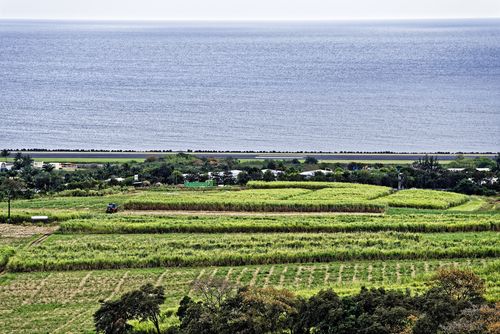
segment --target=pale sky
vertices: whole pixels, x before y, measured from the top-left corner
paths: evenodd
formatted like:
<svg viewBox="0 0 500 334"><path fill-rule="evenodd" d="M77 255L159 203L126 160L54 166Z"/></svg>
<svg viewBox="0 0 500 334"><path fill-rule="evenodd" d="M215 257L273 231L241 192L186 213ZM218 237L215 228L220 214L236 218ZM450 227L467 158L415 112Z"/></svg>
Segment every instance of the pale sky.
<svg viewBox="0 0 500 334"><path fill-rule="evenodd" d="M63 19L107 19L130 20L323 20L346 19L395 19L418 18L477 18L500 17L500 0L0 0L0 18Z"/></svg>

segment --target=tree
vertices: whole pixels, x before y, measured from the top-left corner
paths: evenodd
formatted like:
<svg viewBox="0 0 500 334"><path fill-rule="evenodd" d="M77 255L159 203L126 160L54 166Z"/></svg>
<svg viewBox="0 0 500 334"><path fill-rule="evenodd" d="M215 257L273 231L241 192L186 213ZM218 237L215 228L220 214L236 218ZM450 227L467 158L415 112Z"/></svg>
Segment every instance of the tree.
<svg viewBox="0 0 500 334"><path fill-rule="evenodd" d="M484 303L483 295L485 291L484 281L470 270L463 270L450 268L446 268L438 271L434 276L431 283L431 289L421 296L415 298L417 308L422 312L413 329L413 334L424 334L437 333L444 326L451 322L455 321L462 311Z"/></svg>
<svg viewBox="0 0 500 334"><path fill-rule="evenodd" d="M487 328L488 324L485 318L484 314L479 307L472 307L474 308L464 309L455 320L452 321L447 324L441 326L440 328L443 334L483 334L487 333Z"/></svg>
<svg viewBox="0 0 500 334"><path fill-rule="evenodd" d="M0 185L0 197L7 198L8 204L8 216L7 223L11 223L11 200L21 196L25 190L26 185L22 180L13 178L5 178Z"/></svg>
<svg viewBox="0 0 500 334"><path fill-rule="evenodd" d="M424 158L419 158L418 161L417 161L413 163L413 167L416 169L427 171L433 171L438 170L442 168L438 161L438 157L425 155ZM458 159L456 160L460 160L460 156L456 158Z"/></svg>
<svg viewBox="0 0 500 334"><path fill-rule="evenodd" d="M307 156L305 159L305 164L318 164L318 159L314 158L316 157L311 156Z"/></svg>
<svg viewBox="0 0 500 334"><path fill-rule="evenodd" d="M5 158L6 163L7 162L7 158L10 154L10 153L7 149L3 149L0 154L1 157Z"/></svg>
<svg viewBox="0 0 500 334"><path fill-rule="evenodd" d="M14 158L14 169L18 170L31 167L33 160L30 155L22 155L20 152L16 153L16 154Z"/></svg>
<svg viewBox="0 0 500 334"><path fill-rule="evenodd" d="M485 292L485 284L483 280L471 270L467 270L450 268L440 269L433 277L433 282L434 288L441 290L452 298L452 300L469 302L473 304L481 304L484 300L483 296Z"/></svg>
<svg viewBox="0 0 500 334"><path fill-rule="evenodd" d="M272 171L268 169L263 175L263 180L267 182L275 181L276 179L276 178Z"/></svg>
<svg viewBox="0 0 500 334"><path fill-rule="evenodd" d="M237 183L240 185L245 185L250 181L250 177L249 174L243 171L237 175Z"/></svg>
<svg viewBox="0 0 500 334"><path fill-rule="evenodd" d="M137 290L126 293L120 299L113 301L102 301L101 306L94 315L94 322L97 333L116 334L127 333L133 327L127 322L131 320L148 321L152 321L158 334L160 334L159 321L160 323L160 305L164 303L165 299L164 291L164 287L155 287L149 283L142 286Z"/></svg>
<svg viewBox="0 0 500 334"><path fill-rule="evenodd" d="M210 310L219 310L226 299L232 296L235 287L226 280L217 278L206 280L198 280L194 283L192 288L195 293L196 294L201 297L203 304L207 306Z"/></svg>
<svg viewBox="0 0 500 334"><path fill-rule="evenodd" d="M227 334L238 333L284 333L291 329L292 325L292 316L297 313L296 305L297 301L294 295L289 291L270 288L264 288L246 287L239 290L235 296L225 300L221 310L221 321L222 327L218 328L218 332Z"/></svg>
<svg viewBox="0 0 500 334"><path fill-rule="evenodd" d="M133 291L122 296L121 300L124 305L129 311L131 318L135 318L142 322L147 321L151 321L155 327L157 334L160 334L160 329L159 325L160 319L160 305L164 303L165 299L164 289L161 285L156 287L149 283L148 284L141 286L139 290Z"/></svg>
<svg viewBox="0 0 500 334"><path fill-rule="evenodd" d="M322 334L336 333L337 334L366 333L389 334L402 332L407 326L408 318L415 313L411 304L411 297L409 293L403 293L396 291L387 291L383 289L370 289L362 288L359 294L349 297L341 298L331 290L322 291L301 304L297 318L294 324L294 333L301 334L309 333Z"/></svg>
<svg viewBox="0 0 500 334"><path fill-rule="evenodd" d="M216 278L205 280L197 280L193 285L193 290L197 296L202 300L195 302L189 297L184 297L180 304L177 314L181 323L179 327L181 333L186 334L218 334L221 327L222 317L221 310L226 300L234 294L234 287L225 280Z"/></svg>
<svg viewBox="0 0 500 334"><path fill-rule="evenodd" d="M126 333L133 327L126 322L129 320L129 314L125 308L121 300L117 300L115 301L101 301L101 305L99 309L95 312L94 316L94 320L95 328L97 333L114 334L119 334Z"/></svg>
<svg viewBox="0 0 500 334"><path fill-rule="evenodd" d="M313 296L308 300L301 300L297 316L294 322L293 332L298 334L309 333L311 328L315 328L318 333L323 333L327 332L344 318L343 306L341 299L331 288L327 290L323 290Z"/></svg>
<svg viewBox="0 0 500 334"><path fill-rule="evenodd" d="M196 282L193 289L201 299L198 303L186 296L182 299L177 313L180 321L179 333L188 334L232 334L283 333L291 328L293 318L292 314L296 313L296 298L291 292L269 288L244 287L235 292L235 287L230 285L226 280L218 279Z"/></svg>
<svg viewBox="0 0 500 334"><path fill-rule="evenodd" d="M500 171L500 152L498 153L497 154L494 159L495 159L496 166L496 170L499 171Z"/></svg>
<svg viewBox="0 0 500 334"><path fill-rule="evenodd" d="M55 166L54 165L49 163L45 163L44 165L43 163L42 169L47 172L49 173L53 171L55 168Z"/></svg>

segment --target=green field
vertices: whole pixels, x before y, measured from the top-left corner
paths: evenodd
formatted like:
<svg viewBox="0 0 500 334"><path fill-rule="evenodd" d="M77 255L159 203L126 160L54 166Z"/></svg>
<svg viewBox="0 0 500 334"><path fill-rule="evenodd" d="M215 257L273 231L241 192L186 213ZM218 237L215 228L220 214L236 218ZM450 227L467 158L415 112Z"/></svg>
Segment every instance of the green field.
<svg viewBox="0 0 500 334"><path fill-rule="evenodd" d="M114 298L147 282L165 286L167 294L166 308L174 309L182 297L189 292L193 280L220 277L238 285L271 286L286 288L307 295L326 287L331 287L343 295L359 291L361 286L386 286L399 289L411 288L415 292L425 289L424 281L430 276L433 271L442 266L453 266L473 269L488 282L488 298L498 299L500 289L499 261L488 259L448 259L450 260L404 261L356 261L344 263L314 263L227 267L132 269L62 272L43 272L7 274L0 276L0 295L2 299L0 306L0 327L7 333L91 333L93 328L92 315L98 307L98 299ZM171 318L166 322L175 320Z"/></svg>
<svg viewBox="0 0 500 334"><path fill-rule="evenodd" d="M319 212L384 212L387 206L426 209L445 209L469 203L470 197L465 195L449 192L414 189L400 191L394 193L387 187L368 185L331 182L250 182L248 190L241 190L234 188L227 190L222 189L199 191L180 190L146 191L134 191L103 196L71 197L44 197L27 200L18 200L13 203L12 208L19 212L31 213L37 211L44 212L56 210L98 211L104 209L106 204L113 202L131 210L175 210L232 211ZM6 210L6 202L0 202L0 209ZM464 206L464 211L469 211L470 207ZM474 198L477 206L478 198Z"/></svg>
<svg viewBox="0 0 500 334"><path fill-rule="evenodd" d="M392 207L410 207L426 209L446 209L463 204L469 201L469 196L461 194L431 190L413 189L399 191L386 197L380 198L378 202L387 204Z"/></svg>
<svg viewBox="0 0 500 334"><path fill-rule="evenodd" d="M496 257L500 255L497 232L487 232L433 233L423 234L388 232L372 233L339 233L327 234L311 233L221 234L200 234L196 233L182 234L143 234L111 235L107 234L83 235L51 235L43 243L18 251L7 264L8 271L78 270L147 267L173 267L227 265L240 265L361 260L410 259L435 259L461 257Z"/></svg>
<svg viewBox="0 0 500 334"><path fill-rule="evenodd" d="M245 233L276 232L286 233L291 232L329 233L342 232L372 232L387 231L410 232L463 232L486 231L500 231L500 215L494 214L455 213L451 212L445 214L397 213L386 215L360 215L296 216L209 216L189 215L185 216L165 215L154 216L146 215L127 215L101 216L90 219L76 219L60 222L60 231L67 234L73 233L92 234L129 234L152 233L232 233L241 232Z"/></svg>
<svg viewBox="0 0 500 334"><path fill-rule="evenodd" d="M454 193L419 190L396 192L384 187L335 183L281 183L251 184L252 189L240 190L178 191L174 190L136 191L93 197L47 197L14 201L13 209L18 225L0 224L0 277L0 328L7 333L92 333L92 315L99 306L99 300L112 299L147 282L165 286L167 299L163 310L174 310L183 296L190 293L193 282L202 279L222 278L236 285L285 288L302 295L309 295L329 286L342 295L356 293L362 286L401 289L409 288L415 293L426 289L425 282L437 268L448 266L472 269L486 280L488 300L500 301L500 213L491 209L494 205L492 200L480 197L469 197ZM33 215L43 213L51 217L50 229L25 223ZM331 213L332 204L350 207L360 206L362 213ZM106 216L103 212L108 202L117 202L122 210L117 214ZM381 212L365 212L370 205L384 208ZM300 212L313 206L327 212ZM163 326L176 321L174 317L166 317ZM276 205L285 207L287 212L276 212ZM0 202L3 218L6 204Z"/></svg>
<svg viewBox="0 0 500 334"><path fill-rule="evenodd" d="M427 209L445 209L463 204L469 200L469 196L450 192L415 189L399 191L393 194L390 188L380 186L330 182L269 182L251 181L247 187L251 189L236 191L174 192L164 193L158 192L137 196L125 203L125 208L132 210L195 210L218 211L248 211L293 212L383 212L387 205L394 207L407 207Z"/></svg>

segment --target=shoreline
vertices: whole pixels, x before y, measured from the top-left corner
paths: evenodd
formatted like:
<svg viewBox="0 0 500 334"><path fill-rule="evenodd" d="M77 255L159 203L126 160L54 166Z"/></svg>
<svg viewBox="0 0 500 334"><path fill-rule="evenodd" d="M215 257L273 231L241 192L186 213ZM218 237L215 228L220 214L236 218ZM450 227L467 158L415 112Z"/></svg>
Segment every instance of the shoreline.
<svg viewBox="0 0 500 334"><path fill-rule="evenodd" d="M35 159L75 159L76 162L79 159L111 159L128 160L144 159L151 157L161 157L167 155L173 155L179 153L183 153L195 156L199 158L230 158L249 160L284 160L297 159L302 160L308 157L313 157L320 161L337 161L341 162L350 161L391 162L398 163L402 161L414 161L424 157L427 155L436 157L442 161L451 161L456 159L460 155L466 158L473 158L484 157L493 159L497 154L489 152L477 153L472 152L468 153L446 153L442 152L432 153L413 153L379 152L279 152L249 152L213 151L100 151L90 150L86 151L82 150L10 150L10 155L11 159L16 153L28 154Z"/></svg>

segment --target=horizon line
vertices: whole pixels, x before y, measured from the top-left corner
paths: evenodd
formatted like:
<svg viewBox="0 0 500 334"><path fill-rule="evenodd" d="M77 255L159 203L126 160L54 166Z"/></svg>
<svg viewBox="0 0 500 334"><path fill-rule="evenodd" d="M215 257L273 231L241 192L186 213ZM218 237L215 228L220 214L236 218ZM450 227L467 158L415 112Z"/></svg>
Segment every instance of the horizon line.
<svg viewBox="0 0 500 334"><path fill-rule="evenodd" d="M341 18L237 18L233 19L223 18L83 18L47 18L25 17L0 17L0 21L80 21L95 22L102 21L125 22L333 22L338 21L342 22L349 21L414 21L447 20L491 20L500 19L500 16L490 16L486 17L363 17Z"/></svg>

